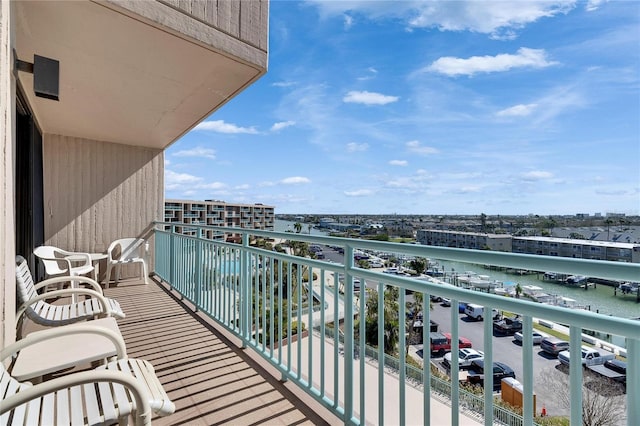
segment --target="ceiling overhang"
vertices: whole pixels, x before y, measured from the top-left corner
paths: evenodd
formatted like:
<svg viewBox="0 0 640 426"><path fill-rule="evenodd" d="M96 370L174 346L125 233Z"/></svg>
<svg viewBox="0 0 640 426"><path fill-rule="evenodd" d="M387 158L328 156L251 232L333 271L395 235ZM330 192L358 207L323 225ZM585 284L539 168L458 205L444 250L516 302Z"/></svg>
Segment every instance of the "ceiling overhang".
<svg viewBox="0 0 640 426"><path fill-rule="evenodd" d="M170 30L105 5L92 2L65 1L15 2L17 56L21 61L33 62L34 53L60 62L59 101L35 97L33 90L33 74L19 72L18 77L41 129L45 133L163 149L189 130L266 72L266 67L243 60ZM193 19L185 15L185 20Z"/></svg>

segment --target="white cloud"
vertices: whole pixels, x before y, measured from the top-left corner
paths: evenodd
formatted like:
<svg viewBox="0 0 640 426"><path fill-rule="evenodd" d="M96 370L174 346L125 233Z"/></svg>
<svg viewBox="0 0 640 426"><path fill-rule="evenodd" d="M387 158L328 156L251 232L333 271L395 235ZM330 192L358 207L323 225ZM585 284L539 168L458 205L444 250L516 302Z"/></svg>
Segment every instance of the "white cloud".
<svg viewBox="0 0 640 426"><path fill-rule="evenodd" d="M441 31L469 31L491 35L493 39L515 38L515 31L542 18L548 18L560 14L566 14L575 7L576 0L551 0L509 1L445 0L390 2L380 2L363 0L357 1L341 1L309 0L308 3L314 4L324 16L339 16L348 12L352 15L358 14L374 21L391 20L403 20L409 30L416 28L437 28ZM599 0L588 0L592 3L598 4Z"/></svg>
<svg viewBox="0 0 640 426"><path fill-rule="evenodd" d="M361 152L366 151L369 149L369 145L367 143L363 143L359 144L354 142L351 142L346 145L346 148L347 152Z"/></svg>
<svg viewBox="0 0 640 426"><path fill-rule="evenodd" d="M226 184L219 182L214 182L210 183L198 185L197 186L198 189L204 189L217 190L224 189L228 186Z"/></svg>
<svg viewBox="0 0 640 426"><path fill-rule="evenodd" d="M373 68L374 67L371 67L367 68L367 73L368 71L369 75L362 76L357 78L357 80L362 81L370 80L371 79L375 77L378 72L377 69Z"/></svg>
<svg viewBox="0 0 640 426"><path fill-rule="evenodd" d="M205 121L198 124L193 130L199 130L212 131L220 133L235 134L256 134L259 132L253 127L240 127L230 123L225 123L224 120L217 120L213 121Z"/></svg>
<svg viewBox="0 0 640 426"><path fill-rule="evenodd" d="M379 93L364 91L350 91L343 99L344 102L349 103L358 103L368 105L384 105L390 103L397 102L400 97L384 95Z"/></svg>
<svg viewBox="0 0 640 426"><path fill-rule="evenodd" d="M532 104L521 104L510 107L497 112L496 115L501 117L518 116L527 116L531 114L535 110L538 105L534 103Z"/></svg>
<svg viewBox="0 0 640 426"><path fill-rule="evenodd" d="M216 151L212 149L200 147L196 147L188 150L182 150L174 153L171 155L178 157L202 157L212 159L216 159Z"/></svg>
<svg viewBox="0 0 640 426"><path fill-rule="evenodd" d="M588 11L594 11L598 9L601 4L609 0L588 0L586 6L585 4L585 9Z"/></svg>
<svg viewBox="0 0 640 426"><path fill-rule="evenodd" d="M164 163L165 167L170 165L171 163L169 159L165 157L164 159Z"/></svg>
<svg viewBox="0 0 640 426"><path fill-rule="evenodd" d="M296 124L295 121L287 121L283 122L278 122L273 124L271 128L271 131L278 131L288 127L292 126Z"/></svg>
<svg viewBox="0 0 640 426"><path fill-rule="evenodd" d="M304 184L312 182L308 178L299 176L295 176L293 177L288 177L280 181L281 184L284 184L288 185L293 184Z"/></svg>
<svg viewBox="0 0 640 426"><path fill-rule="evenodd" d="M449 76L465 75L470 76L481 72L485 73L509 71L514 68L521 68L525 67L534 68L543 68L557 64L557 62L547 61L545 49L533 49L521 47L516 54L499 54L495 56L474 56L466 59L453 57L442 57L433 62L430 66L426 67L425 71L435 72Z"/></svg>
<svg viewBox="0 0 640 426"><path fill-rule="evenodd" d="M268 187L275 186L276 184L275 182L269 181L263 181L258 184L259 187Z"/></svg>
<svg viewBox="0 0 640 426"><path fill-rule="evenodd" d="M199 184L202 180L202 178L192 175L184 173L177 173L167 169L165 169L165 188L169 190L174 190L186 185L192 185Z"/></svg>
<svg viewBox="0 0 640 426"><path fill-rule="evenodd" d="M553 173L547 171L535 170L536 171L531 171L523 173L520 176L521 179L525 181L534 181L547 180L553 178Z"/></svg>
<svg viewBox="0 0 640 426"><path fill-rule="evenodd" d="M421 155L428 155L435 154L439 152L437 149L430 147L426 146L422 146L419 141L416 140L412 141L406 142L406 146L409 151Z"/></svg>
<svg viewBox="0 0 640 426"><path fill-rule="evenodd" d="M277 87L290 87L296 85L296 83L295 82L285 81L281 81L283 82L278 82L272 83L272 86Z"/></svg>
<svg viewBox="0 0 640 426"><path fill-rule="evenodd" d="M352 27L353 23L353 17L352 17L349 15L345 14L344 17L344 28L345 30L349 30Z"/></svg>
<svg viewBox="0 0 640 426"><path fill-rule="evenodd" d="M250 185L248 184L242 184L234 187L235 190L246 190L250 188Z"/></svg>
<svg viewBox="0 0 640 426"><path fill-rule="evenodd" d="M478 186L470 185L468 186L464 186L460 188L459 187L458 193L462 194L477 193L481 192L482 188L483 187Z"/></svg>
<svg viewBox="0 0 640 426"><path fill-rule="evenodd" d="M403 167L408 165L408 162L405 160L390 160L389 163L389 165L396 166L403 166Z"/></svg>
<svg viewBox="0 0 640 426"><path fill-rule="evenodd" d="M351 197L360 197L372 195L374 194L374 191L373 191L369 189L357 189L359 190L349 191L344 191L344 195Z"/></svg>

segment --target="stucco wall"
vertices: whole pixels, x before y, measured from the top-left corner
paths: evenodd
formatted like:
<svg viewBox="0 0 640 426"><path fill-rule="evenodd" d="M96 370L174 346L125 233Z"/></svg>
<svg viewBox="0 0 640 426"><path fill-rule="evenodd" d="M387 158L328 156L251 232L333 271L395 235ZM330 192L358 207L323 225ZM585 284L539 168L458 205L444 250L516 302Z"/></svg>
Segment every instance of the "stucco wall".
<svg viewBox="0 0 640 426"><path fill-rule="evenodd" d="M45 243L69 250L88 252L104 252L113 240L125 237L147 237L152 221L161 219L163 212L163 152L157 149L145 148L49 134L44 134L43 150Z"/></svg>
<svg viewBox="0 0 640 426"><path fill-rule="evenodd" d="M1 311L0 349L15 340L15 274L14 203L13 156L14 151L13 136L14 132L15 90L15 82L11 69L13 38L11 28L11 16L12 2L1 1L0 6L0 159L0 240L0 276L2 280L0 287L0 307Z"/></svg>

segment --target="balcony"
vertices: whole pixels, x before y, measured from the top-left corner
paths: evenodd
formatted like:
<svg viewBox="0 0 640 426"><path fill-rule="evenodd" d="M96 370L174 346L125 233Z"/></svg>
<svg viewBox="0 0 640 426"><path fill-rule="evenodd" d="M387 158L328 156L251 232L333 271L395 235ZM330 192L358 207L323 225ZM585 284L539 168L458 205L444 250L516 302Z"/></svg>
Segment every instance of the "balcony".
<svg viewBox="0 0 640 426"><path fill-rule="evenodd" d="M632 280L640 275L640 265L399 244L242 229L226 230L243 236L243 245L200 239L175 233L170 224L157 224L155 234L155 275L172 294L184 299L179 316L196 318L199 323L208 325L213 335L230 333L222 352L238 353L238 345L247 349L243 353L259 358L274 377L264 379L276 383L283 378L296 394L305 391L311 410L322 418L353 424L376 423L477 424L482 422L533 425L541 420L534 416L534 394L533 351L522 351L521 359L512 361L522 366L523 405L522 415L508 411L495 401L491 381L486 381L481 395L470 394L459 383L464 374L453 356L449 382L431 372L428 356L419 370L407 360L405 339L398 339L396 358L385 355L383 345L373 349L365 344L364 321L358 322L360 312L366 312L365 298L354 292L357 280L375 282L378 289L398 288L397 318L406 317L406 290L422 293L425 301L432 295L449 298L453 307L461 300L522 315L524 347L532 346L533 324L538 322L562 324L567 327L572 350L568 375L571 406L564 414L574 425L582 422L583 376L580 359L581 332L585 329L623 336L626 341L627 377L626 396L617 396L626 413L618 413L630 425L640 424L640 411L634 404L640 394L640 327L634 321L489 294L358 268L352 262L354 250L376 250L404 255L530 270L547 270L619 280ZM251 237L300 240L312 244L343 247L346 264L331 263L269 251L248 245ZM180 380L181 388L194 401L204 398L205 407L213 394L195 373ZM495 356L492 321L484 321L483 328L485 363L490 365ZM459 313L451 309L452 353L458 353ZM305 323L306 333L290 342L283 335L295 335L294 323ZM192 326L182 324L175 315L170 321L182 334L191 334ZM294 411L301 410L309 421L316 422L300 401L292 401ZM161 337L155 349L165 350L167 340ZM382 290L378 295L378 306L384 305L386 298ZM268 414L262 414L261 422L276 420ZM384 340L383 326L379 326L378 342ZM254 405L237 410L245 416ZM423 321L428 324L431 315L426 309ZM378 369L378 361L383 359L387 369ZM150 319L142 318L133 322L154 323ZM345 277L342 295L340 273ZM320 414L324 410L333 413L333 417ZM428 340L426 327L421 338ZM331 324L341 324L340 331ZM225 370L215 370L226 377ZM180 421L169 417L168 423ZM180 365L188 370L189 362ZM195 392L189 388L194 380ZM190 409L203 404L195 402ZM308 277L314 277L310 287Z"/></svg>

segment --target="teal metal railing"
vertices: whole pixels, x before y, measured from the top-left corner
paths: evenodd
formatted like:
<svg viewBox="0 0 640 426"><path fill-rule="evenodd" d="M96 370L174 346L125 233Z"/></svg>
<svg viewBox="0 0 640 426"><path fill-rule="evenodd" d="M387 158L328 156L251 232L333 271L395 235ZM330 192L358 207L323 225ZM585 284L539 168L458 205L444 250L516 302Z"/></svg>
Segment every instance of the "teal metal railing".
<svg viewBox="0 0 640 426"><path fill-rule="evenodd" d="M583 374L580 357L581 334L584 329L625 337L627 362L626 417L628 426L640 424L640 333L638 321L542 304L358 268L354 262L354 252L371 250L394 253L401 257L420 257L536 271L548 271L625 281L639 281L640 264L598 261L392 243L299 234L217 227L216 231L242 235L242 244L208 240L201 237L211 227L188 225L198 230L195 236L178 234L175 223L155 223L155 273L174 290L242 340L244 346L253 349L279 370L284 380L290 380L349 424L386 423L406 424L421 417L424 424L431 424L432 392L447 392L450 402L452 424L460 424L460 405L470 405L482 411L486 425L497 423L534 425L533 396L533 351L522 351L523 409L520 417L495 407L492 380L485 381L483 403L471 402L459 385L460 372L457 357L452 357L451 382L447 387L433 380L427 356L423 362L421 409L407 403L409 381L417 373L409 368L405 354L405 339L398 338L398 367L399 391L389 391L383 368L377 368L377 374L371 375L366 359L385 359L384 345L378 344L375 356L353 358L352 353L365 354L365 321L358 321L360 312L366 312L365 298L354 293L354 280L378 282L378 307L385 304L385 289L398 289L397 318L405 318L405 295L407 291L421 293L425 302L433 295L449 298L453 307L461 300L482 305L487 312L494 308L521 314L523 320L523 347L531 347L534 318L567 325L570 332L570 417L571 424L582 424ZM279 253L250 243L261 240L277 240L341 247L346 255L343 265L290 254L291 248ZM492 321L484 321L484 365L493 365ZM458 354L458 311L451 309L451 351ZM385 340L384 309L378 309L378 343ZM383 401L395 398L399 409L391 422ZM430 324L429 309L425 309L423 323ZM340 291L340 273L344 278L344 296ZM428 328L424 327L422 340L428 342ZM313 327L320 331L316 335L310 331Z"/></svg>

